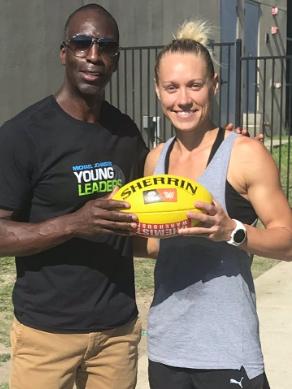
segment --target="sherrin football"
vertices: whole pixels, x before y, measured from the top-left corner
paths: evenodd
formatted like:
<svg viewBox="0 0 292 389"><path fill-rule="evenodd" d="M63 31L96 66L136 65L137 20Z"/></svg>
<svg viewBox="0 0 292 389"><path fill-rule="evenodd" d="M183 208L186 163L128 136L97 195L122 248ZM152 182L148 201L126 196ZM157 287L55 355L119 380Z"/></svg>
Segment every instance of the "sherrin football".
<svg viewBox="0 0 292 389"><path fill-rule="evenodd" d="M188 227L195 224L187 216L188 211L200 211L193 205L197 201L212 202L212 196L204 186L193 180L183 177L173 175L164 174L160 175L147 176L130 182L122 187L113 195L113 199L127 201L132 207L123 211L136 214L139 220L137 230L137 234L146 237L157 237L162 238L176 235L179 228Z"/></svg>

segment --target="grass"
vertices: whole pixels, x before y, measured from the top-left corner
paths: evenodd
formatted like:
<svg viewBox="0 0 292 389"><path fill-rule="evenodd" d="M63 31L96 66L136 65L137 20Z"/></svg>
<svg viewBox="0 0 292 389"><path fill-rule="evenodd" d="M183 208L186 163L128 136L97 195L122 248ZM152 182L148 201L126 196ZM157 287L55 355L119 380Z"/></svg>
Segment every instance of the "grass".
<svg viewBox="0 0 292 389"><path fill-rule="evenodd" d="M252 274L254 279L255 279L268 270L279 262L278 260L260 257L258 256L254 256L252 267Z"/></svg>
<svg viewBox="0 0 292 389"><path fill-rule="evenodd" d="M15 267L13 258L2 258L0 261L0 335L0 343L8 348L9 346L9 331L10 325L13 315L13 309L11 301L11 296L15 275ZM155 260L148 259L136 258L134 262L136 278L136 286L137 294L142 295L148 295L153 293L153 272L155 264ZM261 274L277 263L277 261L258 257L255 257L252 269L254 278L258 277ZM0 365L2 365L10 359L10 354L7 352L0 354ZM0 389L9 389L8 384L4 383L0 385Z"/></svg>
<svg viewBox="0 0 292 389"><path fill-rule="evenodd" d="M9 332L9 327L13 314L13 310L11 301L11 297L15 274L14 261L12 258L2 258L0 264L1 271L0 272L0 317L1 321L0 332L0 342L6 346L10 345L9 344L7 333ZM136 258L134 262L135 270L136 291L141 294L149 293L153 293L153 273L155 264L155 260L149 259ZM257 278L261 274L266 271L277 263L277 260L269 259L256 256L255 255L252 267L253 278ZM0 363L1 361L1 355L0 357Z"/></svg>
<svg viewBox="0 0 292 389"><path fill-rule="evenodd" d="M13 258L0 258L0 323L1 321L0 330L0 344L9 347L9 336L8 338L10 323L13 316L12 297L12 290L14 282L15 276L15 267ZM0 356L0 362L4 362L1 359L2 356Z"/></svg>
<svg viewBox="0 0 292 389"><path fill-rule="evenodd" d="M134 262L135 267L136 281L135 279L136 285L136 290L138 294L142 294L153 293L153 288L154 282L153 277L155 262L155 260L148 259L136 258ZM252 267L252 274L254 279L255 279L269 269L278 263L279 261L272 259L265 258L257 256L254 256Z"/></svg>
<svg viewBox="0 0 292 389"><path fill-rule="evenodd" d="M10 358L10 354L6 353L2 354L0 354L0 366L1 364L2 363L3 363L7 362Z"/></svg>
<svg viewBox="0 0 292 389"><path fill-rule="evenodd" d="M155 260L150 259L136 258L134 262L135 272L135 277L136 291L141 294L152 293L153 291L154 284L153 275L155 263Z"/></svg>

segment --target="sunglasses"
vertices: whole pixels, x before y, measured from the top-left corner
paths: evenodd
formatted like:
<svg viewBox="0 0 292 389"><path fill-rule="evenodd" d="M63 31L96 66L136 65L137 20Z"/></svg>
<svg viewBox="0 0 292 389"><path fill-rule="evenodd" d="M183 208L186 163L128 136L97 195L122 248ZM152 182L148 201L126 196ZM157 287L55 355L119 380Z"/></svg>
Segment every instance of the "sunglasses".
<svg viewBox="0 0 292 389"><path fill-rule="evenodd" d="M104 37L98 38L88 35L78 34L65 41L62 42L61 47L66 47L71 50L74 56L79 57L86 57L88 54L93 44L97 44L101 55L105 55L109 57L114 57L118 55L119 51L119 47L118 42L114 41L113 39Z"/></svg>

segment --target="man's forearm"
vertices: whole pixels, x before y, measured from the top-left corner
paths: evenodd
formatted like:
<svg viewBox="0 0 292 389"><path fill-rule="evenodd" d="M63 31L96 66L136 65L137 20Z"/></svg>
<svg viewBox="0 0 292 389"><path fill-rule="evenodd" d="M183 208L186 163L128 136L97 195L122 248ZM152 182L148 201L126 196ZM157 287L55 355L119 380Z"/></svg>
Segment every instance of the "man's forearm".
<svg viewBox="0 0 292 389"><path fill-rule="evenodd" d="M38 223L27 223L17 222L5 219L0 220L0 257L7 256L23 256L40 253L40 252L56 246L72 238L73 236L73 222L71 215L66 215L50 219L44 222Z"/></svg>

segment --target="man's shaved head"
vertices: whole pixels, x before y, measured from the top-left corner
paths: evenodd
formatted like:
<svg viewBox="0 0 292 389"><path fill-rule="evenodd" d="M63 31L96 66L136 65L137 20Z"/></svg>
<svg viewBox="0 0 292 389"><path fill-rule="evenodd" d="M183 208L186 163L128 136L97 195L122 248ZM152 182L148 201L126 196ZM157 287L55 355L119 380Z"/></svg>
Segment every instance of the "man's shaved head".
<svg viewBox="0 0 292 389"><path fill-rule="evenodd" d="M94 3L92 3L83 6L77 9L70 15L69 16L65 24L64 29L64 40L68 39L68 33L71 21L76 15L76 14L89 11L93 11L97 14L106 18L108 18L109 21L113 26L114 31L117 41L119 41L119 31L117 23L113 16L109 13L106 9L99 5Z"/></svg>

